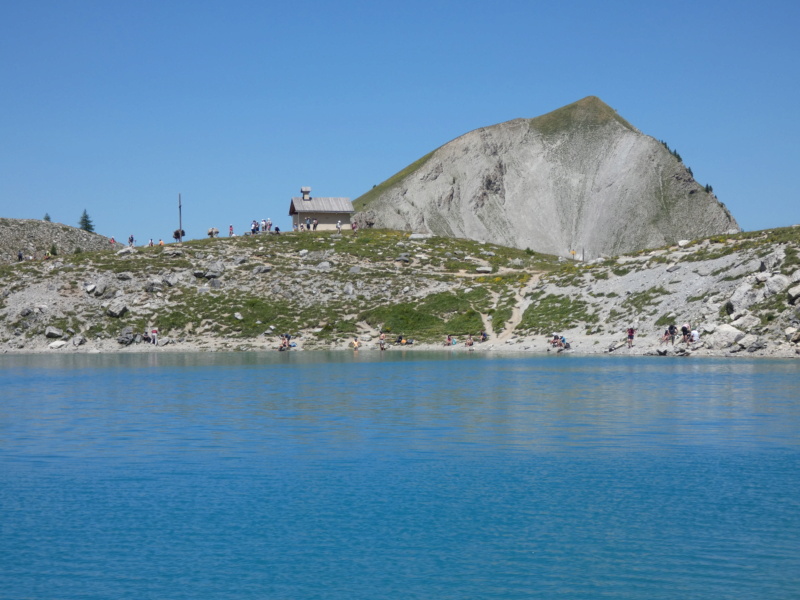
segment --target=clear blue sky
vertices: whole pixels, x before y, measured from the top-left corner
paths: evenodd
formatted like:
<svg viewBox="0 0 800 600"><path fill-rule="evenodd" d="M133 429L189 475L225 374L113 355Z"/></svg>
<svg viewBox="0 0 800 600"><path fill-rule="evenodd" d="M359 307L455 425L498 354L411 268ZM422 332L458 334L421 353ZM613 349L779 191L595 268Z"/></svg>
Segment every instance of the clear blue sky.
<svg viewBox="0 0 800 600"><path fill-rule="evenodd" d="M39 218L48 212L54 221L75 225L85 207L100 233L122 239L133 233L141 244L151 237L168 239L177 225L177 196L182 193L184 225L189 238L202 237L210 226L242 232L252 219L270 218L285 228L290 198L309 185L315 195L355 198L431 150L473 129L521 117L532 118L592 94L600 97L638 129L676 148L701 184L709 183L746 231L800 223L800 206L795 179L800 165L798 104L800 79L800 4L795 2L489 1L321 2L208 1L0 0L0 217Z"/></svg>

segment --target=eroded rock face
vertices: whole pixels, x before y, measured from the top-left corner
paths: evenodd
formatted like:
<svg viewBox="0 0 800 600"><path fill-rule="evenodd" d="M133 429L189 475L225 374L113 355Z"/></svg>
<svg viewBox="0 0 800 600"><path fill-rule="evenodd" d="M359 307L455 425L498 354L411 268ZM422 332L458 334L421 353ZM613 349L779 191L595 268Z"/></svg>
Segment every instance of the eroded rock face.
<svg viewBox="0 0 800 600"><path fill-rule="evenodd" d="M355 201L356 219L375 226L472 239L565 256L575 248L589 260L603 254L614 255L669 244L688 237L694 239L738 229L737 223L716 197L698 184L682 163L659 142L635 129L598 98L590 97L535 119L519 119L473 131L456 139L415 163L396 183L381 185Z"/></svg>

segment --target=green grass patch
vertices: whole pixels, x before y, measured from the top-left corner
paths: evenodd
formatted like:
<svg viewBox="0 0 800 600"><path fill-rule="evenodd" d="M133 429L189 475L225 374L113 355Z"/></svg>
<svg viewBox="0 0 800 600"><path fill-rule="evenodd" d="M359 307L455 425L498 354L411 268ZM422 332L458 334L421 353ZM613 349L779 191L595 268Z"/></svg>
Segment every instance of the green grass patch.
<svg viewBox="0 0 800 600"><path fill-rule="evenodd" d="M660 302L660 297L666 295L670 295L669 291L660 286L643 291L630 294L621 304L622 307L633 311L642 312L645 308L656 305Z"/></svg>
<svg viewBox="0 0 800 600"><path fill-rule="evenodd" d="M534 301L525 312L519 325L519 329L536 333L543 333L558 332L576 327L582 323L597 323L599 319L598 315L589 312L589 304L579 299L560 295L552 295L542 296L540 292L535 296Z"/></svg>

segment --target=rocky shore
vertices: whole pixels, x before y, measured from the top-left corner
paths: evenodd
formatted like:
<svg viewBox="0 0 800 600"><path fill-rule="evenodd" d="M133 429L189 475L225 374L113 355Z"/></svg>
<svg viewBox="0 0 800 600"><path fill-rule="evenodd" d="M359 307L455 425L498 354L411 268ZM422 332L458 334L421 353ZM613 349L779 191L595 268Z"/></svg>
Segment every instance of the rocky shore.
<svg viewBox="0 0 800 600"><path fill-rule="evenodd" d="M796 357L800 351L800 227L773 230L717 236L623 256L598 259L584 264L490 244L385 230L367 230L356 236L324 233L200 240L164 247L83 252L46 261L32 261L0 267L0 353L39 353L276 351L281 333L290 333L294 351L341 349L351 351L352 338L360 339L360 352L377 352L380 330L391 340L402 334L416 341L412 346L388 346L390 351L444 350L444 336L452 333L458 342L448 352L558 352L547 343L553 332L567 337L573 354ZM688 323L701 334L696 344L662 344L662 332L670 324ZM464 344L467 333L476 336L482 328L490 339L468 349ZM143 334L158 329L158 344L144 343ZM633 347L626 348L626 328L637 329Z"/></svg>

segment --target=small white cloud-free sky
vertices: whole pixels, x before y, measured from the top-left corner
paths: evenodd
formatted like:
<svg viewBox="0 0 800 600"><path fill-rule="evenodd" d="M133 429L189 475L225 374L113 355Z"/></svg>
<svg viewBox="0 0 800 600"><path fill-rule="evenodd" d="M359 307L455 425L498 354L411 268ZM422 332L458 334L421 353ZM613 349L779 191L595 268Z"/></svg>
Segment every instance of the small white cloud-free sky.
<svg viewBox="0 0 800 600"><path fill-rule="evenodd" d="M0 3L0 217L50 218L74 226L86 208L98 232L124 241L132 233L140 244L151 238L169 240L178 220L178 193L182 196L184 228L190 238L203 237L210 226L242 232L252 219L270 218L285 228L290 198L309 185L315 195L357 197L428 152L473 129L520 117L533 118L589 95L597 95L637 128L675 148L701 184L709 183L746 231L800 223L796 178L800 157L800 119L797 114L800 4L785 1L745 2L538 1L448 2L434 0L397 2L249 1L35 0Z"/></svg>

